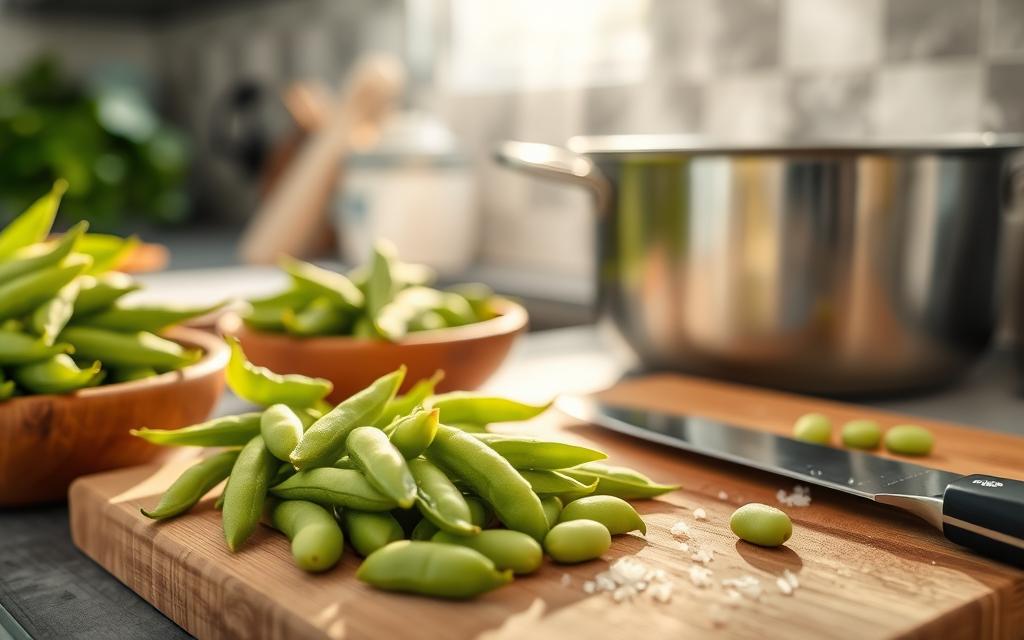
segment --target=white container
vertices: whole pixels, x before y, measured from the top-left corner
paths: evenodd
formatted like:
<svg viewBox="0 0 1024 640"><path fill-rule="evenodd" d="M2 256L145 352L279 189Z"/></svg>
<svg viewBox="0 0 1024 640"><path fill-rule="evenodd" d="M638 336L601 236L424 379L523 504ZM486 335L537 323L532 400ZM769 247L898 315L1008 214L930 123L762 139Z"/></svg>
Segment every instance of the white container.
<svg viewBox="0 0 1024 640"><path fill-rule="evenodd" d="M393 242L402 261L425 264L444 274L459 274L474 262L478 245L479 222L472 171L465 159L458 151L451 133L430 117L421 114L407 113L394 117L385 128L379 144L369 151L350 156L342 169L335 211L335 218L342 261L353 265L365 263L370 257L373 244L378 238Z"/></svg>

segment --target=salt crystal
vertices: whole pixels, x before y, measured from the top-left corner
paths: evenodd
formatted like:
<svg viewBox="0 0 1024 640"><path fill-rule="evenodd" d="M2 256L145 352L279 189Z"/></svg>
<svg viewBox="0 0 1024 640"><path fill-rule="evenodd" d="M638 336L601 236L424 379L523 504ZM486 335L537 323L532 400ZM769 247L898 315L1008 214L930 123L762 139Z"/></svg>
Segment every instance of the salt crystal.
<svg viewBox="0 0 1024 640"><path fill-rule="evenodd" d="M780 489L776 494L776 498L778 502L786 506L795 507L808 507L811 503L811 499L808 487L801 485L797 485L793 487L793 492L788 494L784 490Z"/></svg>
<svg viewBox="0 0 1024 640"><path fill-rule="evenodd" d="M745 575L739 578L728 579L722 581L722 586L728 588L734 589L746 597L755 600L759 599L763 592L760 581L752 575Z"/></svg>
<svg viewBox="0 0 1024 640"><path fill-rule="evenodd" d="M694 510L693 515L696 520L706 520L707 516L706 511L702 508L698 508Z"/></svg>
<svg viewBox="0 0 1024 640"><path fill-rule="evenodd" d="M787 580L783 577L778 577L776 580L776 585L781 593L784 595L791 595L793 592L793 588Z"/></svg>
<svg viewBox="0 0 1024 640"><path fill-rule="evenodd" d="M678 521L670 528L670 533L674 538L681 539L685 539L689 537L689 527L684 521Z"/></svg>
<svg viewBox="0 0 1024 640"><path fill-rule="evenodd" d="M678 546L679 550L683 552L688 552L689 548L689 544L685 542L681 542Z"/></svg>
<svg viewBox="0 0 1024 640"><path fill-rule="evenodd" d="M588 594L593 594L596 590L596 585L594 581L589 580L584 582L583 587L583 591Z"/></svg>
<svg viewBox="0 0 1024 640"><path fill-rule="evenodd" d="M734 608L738 606L743 596L737 591L733 589L728 589L725 591L726 597L726 605Z"/></svg>
<svg viewBox="0 0 1024 640"><path fill-rule="evenodd" d="M651 588L649 592L654 600L658 602L665 603L669 602L671 600L673 589L673 584L670 582L664 582L658 584Z"/></svg>
<svg viewBox="0 0 1024 640"><path fill-rule="evenodd" d="M700 566L691 566L689 570L689 578L692 584L697 587L702 589L710 587L712 583L711 580L712 571Z"/></svg>
<svg viewBox="0 0 1024 640"><path fill-rule="evenodd" d="M727 501L729 497L727 492L723 490L718 492L718 499L723 501Z"/></svg>
<svg viewBox="0 0 1024 640"><path fill-rule="evenodd" d="M785 569L783 573L783 577L793 589L797 589L800 585L797 575L788 569Z"/></svg>
<svg viewBox="0 0 1024 640"><path fill-rule="evenodd" d="M692 561L705 566L714 559L714 550L711 548L699 548L691 557Z"/></svg>

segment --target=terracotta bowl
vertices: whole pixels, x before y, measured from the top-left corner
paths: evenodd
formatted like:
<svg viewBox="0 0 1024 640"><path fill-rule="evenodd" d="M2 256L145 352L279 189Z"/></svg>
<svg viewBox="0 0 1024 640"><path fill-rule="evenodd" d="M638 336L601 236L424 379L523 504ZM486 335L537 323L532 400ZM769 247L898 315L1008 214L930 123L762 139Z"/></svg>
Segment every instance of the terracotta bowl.
<svg viewBox="0 0 1024 640"><path fill-rule="evenodd" d="M200 348L206 353L200 361L179 371L162 374L148 379L85 389L69 395L41 395L16 398L0 403L0 507L64 500L70 482L80 475L149 462L169 455L171 450L152 445L129 434L129 429L141 426L172 429L206 420L219 398L224 386L223 372L229 353L225 344L216 335L177 327L166 336L186 346Z"/></svg>
<svg viewBox="0 0 1024 640"><path fill-rule="evenodd" d="M281 373L297 373L329 379L335 384L330 399L337 403L367 386L370 382L404 364L408 369L404 388L442 368L446 376L438 387L439 391L471 389L478 387L494 373L504 360L517 336L525 330L528 319L527 312L520 304L502 300L499 317L466 326L413 333L398 343L338 336L301 338L281 334L258 331L246 326L235 313L222 316L219 327L223 334L237 336L248 358L253 362Z"/></svg>

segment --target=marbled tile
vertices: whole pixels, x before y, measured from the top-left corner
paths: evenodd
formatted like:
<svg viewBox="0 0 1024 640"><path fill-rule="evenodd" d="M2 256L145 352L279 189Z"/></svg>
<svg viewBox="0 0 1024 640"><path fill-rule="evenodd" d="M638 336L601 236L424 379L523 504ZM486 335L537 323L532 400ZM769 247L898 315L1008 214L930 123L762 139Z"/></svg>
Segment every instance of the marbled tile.
<svg viewBox="0 0 1024 640"><path fill-rule="evenodd" d="M881 59L881 33L882 5L881 0L788 0L783 11L782 39L783 63L786 68L798 70L828 70L872 65Z"/></svg>
<svg viewBox="0 0 1024 640"><path fill-rule="evenodd" d="M1014 64L995 64L987 69L986 86L986 97L983 122L984 129L1005 132L1024 133L1024 62Z"/></svg>
<svg viewBox="0 0 1024 640"><path fill-rule="evenodd" d="M712 28L718 16L710 0L650 0L647 10L647 32L650 38L652 73L662 72L691 81L709 80L714 72L715 33Z"/></svg>
<svg viewBox="0 0 1024 640"><path fill-rule="evenodd" d="M981 124L982 67L980 63L948 63L940 65L920 65L884 69L880 74L874 114L875 132L886 136L913 136L977 131Z"/></svg>
<svg viewBox="0 0 1024 640"><path fill-rule="evenodd" d="M667 78L654 78L642 84L610 87L598 87L587 89L583 95L584 123L582 133L595 134L674 133L695 131L700 127L701 94L700 87Z"/></svg>
<svg viewBox="0 0 1024 640"><path fill-rule="evenodd" d="M789 121L790 115L784 96L784 81L779 75L765 75L760 76L725 78L706 86L704 94L704 119L702 130L709 135L726 140L744 142L765 142L776 141L784 137L790 130Z"/></svg>
<svg viewBox="0 0 1024 640"><path fill-rule="evenodd" d="M981 3L976 0L889 0L885 18L885 59L893 61L975 55L979 48L979 26Z"/></svg>
<svg viewBox="0 0 1024 640"><path fill-rule="evenodd" d="M788 85L788 107L792 114L788 138L825 140L863 137L871 133L871 108L874 91L873 76L867 72L854 72L845 74L802 75L791 78Z"/></svg>
<svg viewBox="0 0 1024 640"><path fill-rule="evenodd" d="M771 68L777 65L779 45L779 0L730 0L726 2L710 2L711 11L707 13L709 21L708 27L712 34L711 60L714 70L725 73L739 72Z"/></svg>
<svg viewBox="0 0 1024 640"><path fill-rule="evenodd" d="M990 4L985 21L985 38L988 51L996 57L1024 53L1024 0L990 0Z"/></svg>

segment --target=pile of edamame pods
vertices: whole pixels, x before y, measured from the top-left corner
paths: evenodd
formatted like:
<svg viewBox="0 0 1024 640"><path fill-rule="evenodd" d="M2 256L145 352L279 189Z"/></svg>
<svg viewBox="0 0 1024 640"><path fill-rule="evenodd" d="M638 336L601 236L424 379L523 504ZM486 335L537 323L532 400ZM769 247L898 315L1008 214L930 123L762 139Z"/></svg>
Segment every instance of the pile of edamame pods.
<svg viewBox="0 0 1024 640"><path fill-rule="evenodd" d="M348 276L291 258L284 258L279 265L290 277L291 283L288 289L270 297L249 300L250 310L242 317L250 327L262 331L284 333L296 336L345 336L396 341L411 332L467 325L495 317L494 294L485 284L464 284L442 291L428 287L435 277L432 270L422 265L400 262L388 242L379 242L375 247L371 262L350 272Z"/></svg>
<svg viewBox="0 0 1024 640"><path fill-rule="evenodd" d="M128 275L111 270L137 243L136 239L86 233L88 223L80 222L57 239L48 239L65 185L61 183L0 231L0 402L17 395L66 393L107 382L120 382L148 377L193 363L202 355L156 334L176 323L211 312L217 307L189 308L164 306L122 306L121 297L140 288Z"/></svg>
<svg viewBox="0 0 1024 640"><path fill-rule="evenodd" d="M597 558L609 548L611 536L647 528L628 500L655 497L678 487L659 484L631 469L606 465L603 452L570 444L488 432L487 423L529 420L549 407L467 392L433 393L442 374L417 382L404 394L398 395L406 370L391 372L332 408L323 401L332 388L329 381L297 375L280 375L249 363L237 341L231 340L231 357L226 373L228 385L240 397L264 409L174 430L137 429L132 433L154 444L221 448L184 471L146 516L160 520L183 514L220 483L227 480L218 502L227 546L237 551L263 521L288 536L296 565L311 572L328 570L341 559L345 540L364 561L355 576L378 588L449 598L469 598L510 582L514 574L529 574L539 569L545 553L557 562L574 563Z"/></svg>

